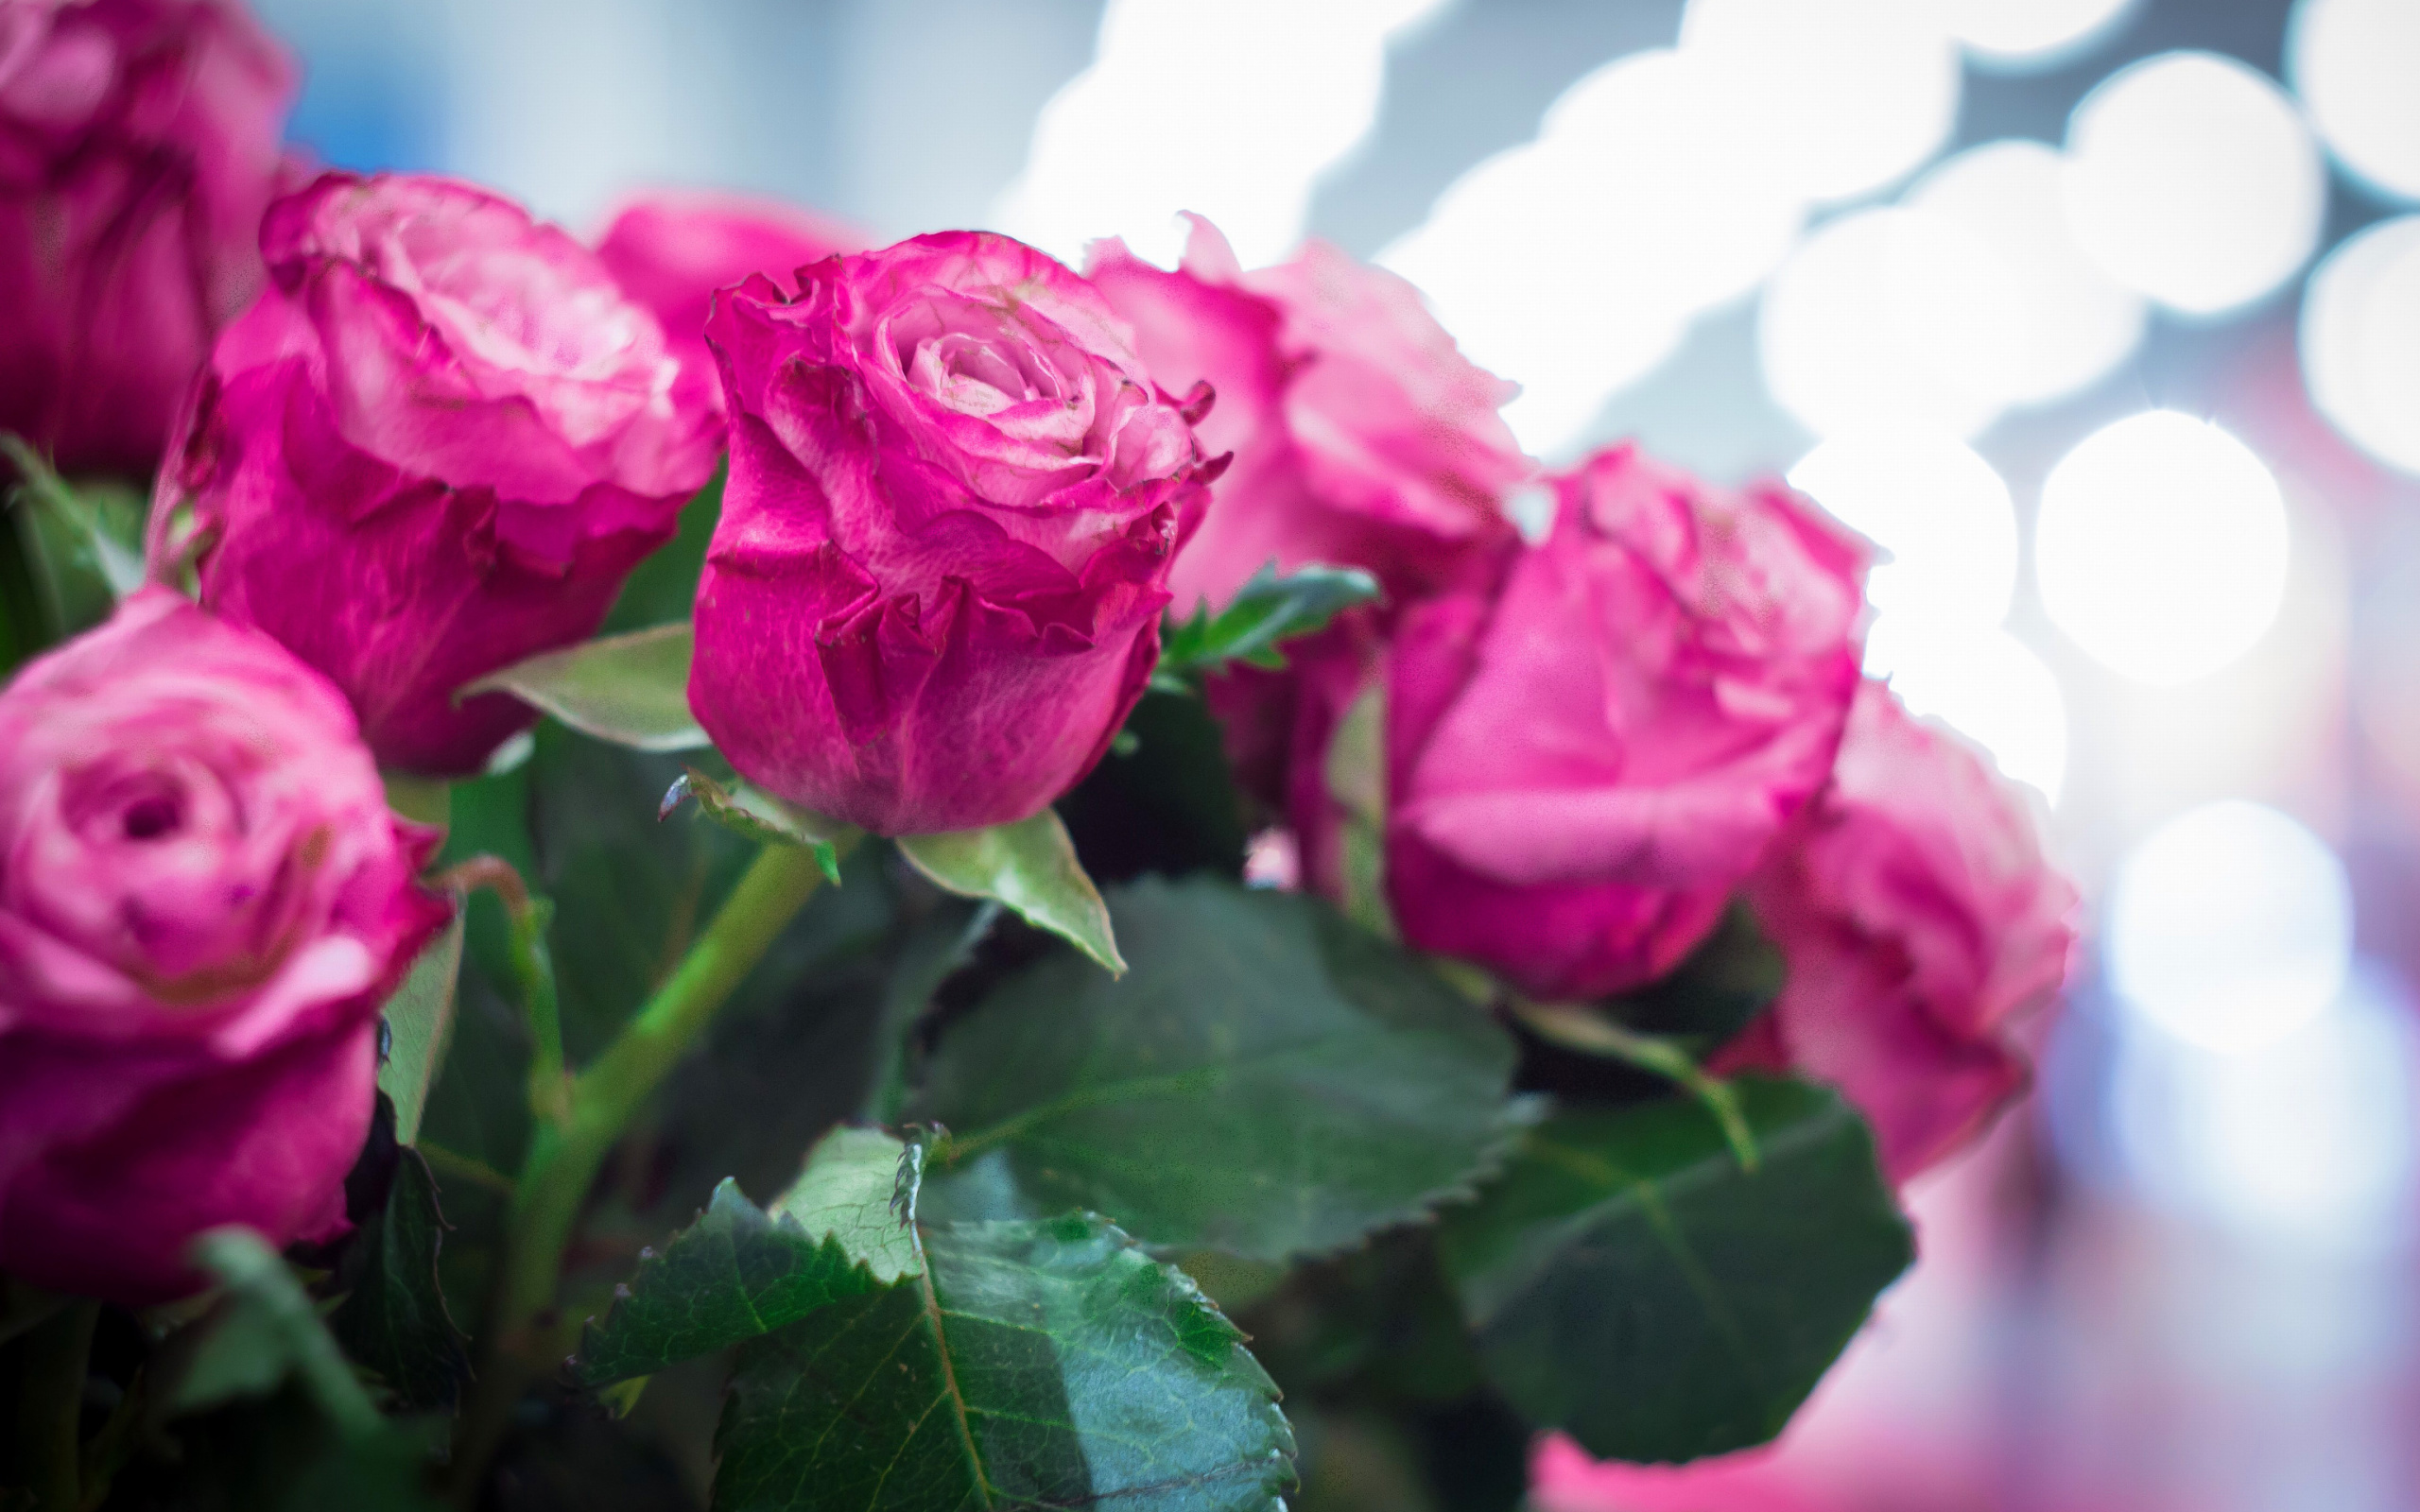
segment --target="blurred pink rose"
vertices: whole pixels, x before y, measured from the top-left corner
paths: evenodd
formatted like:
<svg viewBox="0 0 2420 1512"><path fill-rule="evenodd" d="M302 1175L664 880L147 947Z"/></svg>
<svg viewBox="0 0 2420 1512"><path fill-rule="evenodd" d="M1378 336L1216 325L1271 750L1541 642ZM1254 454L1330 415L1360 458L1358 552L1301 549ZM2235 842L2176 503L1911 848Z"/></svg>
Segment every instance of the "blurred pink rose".
<svg viewBox="0 0 2420 1512"><path fill-rule="evenodd" d="M1096 764L1143 689L1155 661L1170 557L1201 507L1210 475L1186 420L1153 389L1109 309L1088 283L1041 253L997 234L951 232L809 266L795 301L761 277L718 299L709 334L718 352L731 409L731 466L723 511L700 584L690 698L698 718L739 772L784 798L886 835L956 830L1020 820L1049 803Z"/></svg>
<svg viewBox="0 0 2420 1512"><path fill-rule="evenodd" d="M1789 976L1776 1005L1719 1058L1720 1068L1790 1070L1839 1087L1874 1123L1887 1174L1902 1182L1968 1142L2025 1086L2029 1068L2008 1033L2013 1020L2053 996L2064 983L2076 936L2077 891L2046 859L2025 799L1955 734L1913 721L1884 686L1860 686L1831 782L1748 889L1760 919L1786 954Z"/></svg>
<svg viewBox="0 0 2420 1512"><path fill-rule="evenodd" d="M752 273L764 273L790 296L797 292L796 268L830 256L867 249L872 240L856 229L775 199L717 191L663 190L633 197L622 205L596 246L597 255L630 296L655 313L676 352L713 370L704 333L714 292L736 285Z"/></svg>
<svg viewBox="0 0 2420 1512"><path fill-rule="evenodd" d="M199 1285L182 1258L190 1239L215 1225L246 1223L279 1245L342 1229L342 1181L362 1145L373 1107L377 1009L449 910L412 881L437 836L394 819L350 712L335 689L264 635L221 624L163 587L130 596L111 622L24 668L0 699L0 1269L36 1285L138 1304L160 1300Z"/></svg>
<svg viewBox="0 0 2420 1512"><path fill-rule="evenodd" d="M1368 568L1400 599L1441 583L1462 557L1513 533L1501 507L1505 490L1533 471L1497 410L1518 388L1469 363L1403 280L1315 240L1292 262L1245 274L1217 230L1198 216L1182 268L1171 274L1138 260L1115 239L1097 245L1090 275L1133 330L1144 364L1165 390L1182 396L1206 381L1216 401L1199 427L1206 452L1236 454L1201 529L1180 555L1170 582L1181 612L1204 599L1219 605L1270 560L1288 571L1314 561Z"/></svg>
<svg viewBox="0 0 2420 1512"><path fill-rule="evenodd" d="M297 89L294 63L239 4L218 0L11 0L0 5L0 428L25 435L65 469L147 474L164 448L178 403L218 329L251 302L263 284L257 228L279 169L283 121Z"/></svg>
<svg viewBox="0 0 2420 1512"><path fill-rule="evenodd" d="M1720 491L1624 447L1601 453L1556 480L1560 510L1550 538L1406 612L1387 659L1387 892L1404 937L1417 948L1479 961L1541 999L1587 999L1649 981L1670 970L1708 931L1776 834L1826 779L1858 679L1865 548L1801 498L1778 487ZM1305 841L1306 874L1318 848Z"/></svg>
<svg viewBox="0 0 2420 1512"><path fill-rule="evenodd" d="M166 533L174 507L190 500L205 545L199 571L203 604L228 619L265 629L346 692L381 765L447 777L474 771L535 713L501 694L454 703L458 690L488 672L593 633L631 569L672 533L681 505L711 475L719 443L709 374L673 355L652 313L625 297L595 254L505 199L432 177L330 175L271 207L262 232L273 289L221 337L190 403L153 508L155 568L179 549Z"/></svg>

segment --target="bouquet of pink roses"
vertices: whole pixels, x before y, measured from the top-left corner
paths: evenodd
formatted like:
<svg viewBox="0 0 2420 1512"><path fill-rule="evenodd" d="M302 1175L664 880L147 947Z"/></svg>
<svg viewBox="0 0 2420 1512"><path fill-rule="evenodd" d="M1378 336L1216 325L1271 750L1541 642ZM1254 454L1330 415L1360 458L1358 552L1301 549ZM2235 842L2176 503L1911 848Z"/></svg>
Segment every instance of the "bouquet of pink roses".
<svg viewBox="0 0 2420 1512"><path fill-rule="evenodd" d="M0 548L0 1506L24 1507L1028 1507L1512 1506L1539 1431L1622 1460L1684 1461L1772 1438L1912 1257L1893 1186L1961 1147L2024 1087L2013 1024L2063 982L2076 905L2009 785L1858 673L1867 545L1782 486L1715 489L1625 446L1543 476L1496 414L1514 387L1465 361L1409 284L1324 247L1246 271L1205 222L1174 272L1101 243L1083 271L977 230L869 249L848 230L776 206L689 194L637 201L593 246L475 186L424 176L303 175L276 147L292 69L232 0L7 0L0 14L0 415L16 485ZM113 501L107 475L150 481L147 520Z"/></svg>

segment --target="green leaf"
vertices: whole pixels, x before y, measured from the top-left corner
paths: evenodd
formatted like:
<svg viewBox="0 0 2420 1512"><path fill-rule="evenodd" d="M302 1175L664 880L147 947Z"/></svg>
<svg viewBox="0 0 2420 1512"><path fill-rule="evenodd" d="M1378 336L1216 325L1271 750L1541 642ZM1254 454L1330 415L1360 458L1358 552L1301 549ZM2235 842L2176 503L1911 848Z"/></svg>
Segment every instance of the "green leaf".
<svg viewBox="0 0 2420 1512"><path fill-rule="evenodd" d="M95 576L113 597L124 597L145 582L146 567L140 542L145 500L127 488L105 484L69 485L29 446L15 435L0 435L0 451L20 475L19 492L46 515L53 531L65 539L67 560Z"/></svg>
<svg viewBox="0 0 2420 1512"><path fill-rule="evenodd" d="M435 1179L417 1150L400 1148L385 1208L362 1227L352 1243L370 1257L360 1277L329 1320L329 1330L353 1359L375 1371L405 1406L452 1409L471 1370L463 1337L448 1312L438 1281L438 1258L447 1226L440 1211Z"/></svg>
<svg viewBox="0 0 2420 1512"><path fill-rule="evenodd" d="M395 1107L396 1139L406 1145L416 1141L431 1090L444 1058L452 1028L465 927L463 911L458 907L454 919L416 959L405 980L382 1009L389 1035L386 1059L378 1071L377 1083Z"/></svg>
<svg viewBox="0 0 2420 1512"><path fill-rule="evenodd" d="M819 1311L742 1349L717 1436L717 1512L791 1512L795 1509L1118 1506L1141 1512L1277 1512L1292 1481L1293 1441L1270 1380L1245 1349L1241 1335L1178 1270L1156 1263L1103 1218L1076 1214L1049 1222L918 1227L925 1272Z"/></svg>
<svg viewBox="0 0 2420 1512"><path fill-rule="evenodd" d="M1132 754L1112 754L1054 806L1068 829L1087 873L1100 885L1129 880L1148 872L1173 875L1204 868L1240 879L1250 836L1219 725L1201 697L1148 691L1131 713L1123 732L1136 738Z"/></svg>
<svg viewBox="0 0 2420 1512"><path fill-rule="evenodd" d="M761 844L783 844L811 849L828 881L839 885L838 845L861 833L856 828L783 800L740 779L726 784L691 766L672 784L659 806L659 817L666 816L686 797L696 797L703 813L728 830Z"/></svg>
<svg viewBox="0 0 2420 1512"><path fill-rule="evenodd" d="M1384 836L1387 802L1385 789L1385 692L1383 682L1374 682L1355 699L1337 728L1322 765L1323 784L1338 806L1342 897L1340 902L1347 916L1375 935L1391 940L1399 937L1384 890Z"/></svg>
<svg viewBox="0 0 2420 1512"><path fill-rule="evenodd" d="M899 851L925 875L945 890L964 896L997 900L1037 927L1062 936L1112 974L1125 972L1107 907L1079 861L1065 827L1053 811L1046 809L1026 820L981 830L897 837Z"/></svg>
<svg viewBox="0 0 2420 1512"><path fill-rule="evenodd" d="M529 658L462 687L459 697L493 692L509 693L584 734L640 750L668 752L706 747L711 743L691 713L686 690L693 647L692 627L684 621L599 639Z"/></svg>
<svg viewBox="0 0 2420 1512"><path fill-rule="evenodd" d="M1734 1084L1764 1160L1753 1176L1742 1170L1706 1110L1680 1098L1619 1108L1564 1111L1530 1132L1505 1174L1475 1205L1447 1212L1440 1233L1443 1254L1491 1380L1535 1424L1566 1430L1595 1455L1639 1461L1682 1460L1754 1446L1774 1436L1866 1318L1876 1296L1910 1263L1912 1238L1877 1170L1870 1129L1835 1093L1803 1084L1745 1078Z"/></svg>
<svg viewBox="0 0 2420 1512"><path fill-rule="evenodd" d="M1178 678L1213 672L1231 660L1275 670L1288 664L1278 644L1323 628L1339 612L1380 597L1379 586L1369 574L1359 569L1309 565L1281 576L1272 562L1263 566L1214 617L1206 605L1197 607L1191 619L1167 626L1155 682L1184 688Z"/></svg>
<svg viewBox="0 0 2420 1512"><path fill-rule="evenodd" d="M205 1232L193 1246L194 1262L222 1284L226 1293L213 1313L186 1335L174 1366L163 1371L162 1414L170 1418L272 1391L290 1377L298 1377L330 1423L349 1438L375 1434L384 1423L302 1288L283 1262L255 1232L239 1227Z"/></svg>
<svg viewBox="0 0 2420 1512"><path fill-rule="evenodd" d="M1764 933L1746 905L1735 902L1713 935L1663 980L1607 1001L1605 1008L1632 1030L1676 1039L1696 1055L1709 1055L1741 1032L1777 998L1788 973L1780 951Z"/></svg>
<svg viewBox="0 0 2420 1512"><path fill-rule="evenodd" d="M1418 1218L1493 1170L1516 1140L1528 1108L1506 1098L1516 1049L1501 1028L1413 962L1305 895L1251 891L1201 876L1171 884L1151 878L1113 892L1117 932L1134 951L1135 971L1113 982L1059 954L1010 979L941 1040L918 1111L956 1131L936 1155L960 1170L1004 1156L1027 1212L1085 1208L1113 1213L1145 1243L1271 1260L1347 1246L1374 1229Z"/></svg>
<svg viewBox="0 0 2420 1512"><path fill-rule="evenodd" d="M877 1131L842 1128L830 1133L813 1151L798 1181L766 1211L758 1209L728 1179L717 1186L707 1211L643 1267L605 1319L588 1329L578 1365L579 1379L593 1386L649 1373L785 1326L836 1301L885 1287L922 1268L907 1226L912 1196L921 1150Z"/></svg>

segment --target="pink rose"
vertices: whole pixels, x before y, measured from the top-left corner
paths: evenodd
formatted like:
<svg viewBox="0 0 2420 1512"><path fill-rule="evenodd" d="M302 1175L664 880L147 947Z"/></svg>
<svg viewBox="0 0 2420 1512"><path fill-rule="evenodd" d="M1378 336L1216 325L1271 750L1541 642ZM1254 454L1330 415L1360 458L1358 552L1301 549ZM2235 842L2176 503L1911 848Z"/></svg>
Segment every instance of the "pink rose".
<svg viewBox="0 0 2420 1512"><path fill-rule="evenodd" d="M1021 820L1048 804L1095 765L1144 688L1155 661L1170 557L1203 501L1211 474L1183 414L1151 386L1110 310L1088 283L1041 253L997 234L951 232L805 267L794 301L762 277L718 298L709 335L720 355L731 413L731 464L724 507L699 591L690 704L736 770L781 797L885 835L956 830Z"/></svg>
<svg viewBox="0 0 2420 1512"><path fill-rule="evenodd" d="M1436 586L1463 557L1512 534L1502 507L1503 493L1533 470L1497 411L1518 389L1464 359L1407 282L1314 241L1292 262L1245 274L1219 232L1197 216L1182 269L1169 274L1135 258L1116 240L1097 244L1090 274L1117 313L1132 324L1144 364L1166 390L1181 394L1206 381L1217 401L1199 427L1204 450L1236 456L1201 527L1179 556L1170 584L1181 610L1203 599L1219 605L1270 560L1288 571L1314 561L1371 569L1398 599Z"/></svg>
<svg viewBox="0 0 2420 1512"><path fill-rule="evenodd" d="M412 881L437 836L394 819L352 714L336 690L265 636L215 620L163 587L130 596L108 624L26 666L0 696L0 1269L38 1285L140 1305L199 1286L183 1259L189 1240L213 1226L245 1223L281 1245L342 1230L342 1181L361 1147L372 1110L378 1007L450 911Z"/></svg>
<svg viewBox="0 0 2420 1512"><path fill-rule="evenodd" d="M1972 1139L2026 1085L2027 1064L2010 1037L2011 1022L2055 994L2064 983L2076 936L2077 891L2047 862L2026 802L1979 754L1945 730L1913 721L1882 685L1865 682L1857 696L1832 781L1748 889L1758 918L1785 953L1789 975L1777 1004L1719 1058L1722 1068L1792 1071L1839 1087L1874 1123L1887 1174L1902 1182Z"/></svg>
<svg viewBox="0 0 2420 1512"><path fill-rule="evenodd" d="M1496 569L1408 610L1387 660L1387 893L1404 937L1418 948L1482 962L1540 999L1591 999L1666 973L1713 927L1728 898L1828 774L1858 679L1865 549L1800 497L1777 487L1719 491L1623 447L1599 454L1557 481L1559 518L1544 544L1507 552Z"/></svg>
<svg viewBox="0 0 2420 1512"><path fill-rule="evenodd" d="M0 5L0 428L24 434L65 469L147 474L163 452L179 401L216 331L251 302L263 283L257 227L279 169L283 121L297 88L294 63L239 4L216 0L11 0Z"/></svg>
<svg viewBox="0 0 2420 1512"><path fill-rule="evenodd" d="M428 177L330 175L269 209L262 235L274 287L221 337L191 401L154 507L154 564L179 548L165 534L174 507L190 500L205 549L199 567L203 603L223 617L266 630L344 689L382 765L447 776L474 771L535 713L502 694L455 702L459 688L494 669L593 633L631 569L672 533L681 505L711 475L719 443L709 375L674 356L653 314L626 297L593 252L510 202L469 186Z"/></svg>
<svg viewBox="0 0 2420 1512"><path fill-rule="evenodd" d="M654 312L682 360L714 370L704 334L713 294L759 272L774 280L786 294L796 294L795 269L830 256L867 249L872 240L853 228L774 199L715 191L667 190L640 195L625 202L596 246L597 255L630 296Z"/></svg>

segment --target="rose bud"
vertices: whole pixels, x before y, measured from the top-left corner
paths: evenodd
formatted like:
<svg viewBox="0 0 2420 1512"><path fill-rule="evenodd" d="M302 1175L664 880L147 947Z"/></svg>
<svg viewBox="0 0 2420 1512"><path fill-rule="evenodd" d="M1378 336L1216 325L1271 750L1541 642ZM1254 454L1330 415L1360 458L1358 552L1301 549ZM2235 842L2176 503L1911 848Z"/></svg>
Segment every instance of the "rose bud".
<svg viewBox="0 0 2420 1512"><path fill-rule="evenodd" d="M1793 1072L1838 1086L1874 1123L1886 1173L1901 1182L1962 1146L2023 1090L2029 1072L2010 1026L2062 988L2076 937L2077 890L2047 862L2027 800L1957 735L1913 720L1885 687L1867 681L1858 695L1831 781L1747 889L1757 917L1786 955L1788 979L1776 1005L1717 1059L1720 1067Z"/></svg>
<svg viewBox="0 0 2420 1512"><path fill-rule="evenodd" d="M152 510L154 572L182 549L168 530L180 504L193 505L202 603L227 619L266 630L344 690L381 765L441 777L471 773L536 713L503 694L456 701L458 690L487 673L594 633L631 570L672 533L681 506L711 475L719 443L709 375L673 354L653 314L626 297L592 251L508 201L469 186L430 177L331 175L271 206L262 231L272 288L221 337L191 400Z"/></svg>
<svg viewBox="0 0 2420 1512"><path fill-rule="evenodd" d="M960 830L1021 820L1051 802L1097 763L1145 686L1155 660L1170 558L1204 501L1212 474L1183 414L1153 388L1112 312L1087 282L1038 251L997 234L951 232L805 266L795 301L762 277L719 296L710 327L730 406L731 462L724 505L699 590L690 701L700 722L740 773L780 797L884 835Z"/></svg>
<svg viewBox="0 0 2420 1512"><path fill-rule="evenodd" d="M1507 552L1496 569L1409 610L1386 658L1386 893L1404 937L1417 948L1481 962L1538 999L1584 1001L1665 974L1713 928L1733 891L1828 775L1858 679L1865 548L1802 498L1777 486L1720 491L1624 447L1600 453L1557 480L1558 518L1546 542Z"/></svg>
<svg viewBox="0 0 2420 1512"><path fill-rule="evenodd" d="M251 303L263 284L257 228L280 168L283 122L297 90L295 64L239 4L213 0L12 0L0 7L0 429L24 435L65 470L148 474L164 451L179 402L216 331Z"/></svg>
<svg viewBox="0 0 2420 1512"><path fill-rule="evenodd" d="M1442 583L1464 555L1512 535L1502 496L1534 469L1497 411L1518 389L1467 361L1406 281L1314 240L1291 262L1245 274L1221 234L1197 215L1182 267L1172 274L1140 261L1115 239L1096 244L1090 276L1136 333L1137 351L1162 388L1182 396L1206 382L1216 401L1198 427L1205 452L1236 455L1202 525L1179 557L1170 582L1181 612L1204 600L1219 606L1268 562L1288 571L1313 562L1368 568L1398 601Z"/></svg>
<svg viewBox="0 0 2420 1512"><path fill-rule="evenodd" d="M335 688L264 635L213 619L164 587L131 595L109 623L26 666L0 696L0 1270L38 1286L144 1305L201 1285L184 1260L189 1241L214 1226L247 1224L279 1246L343 1231L342 1181L363 1144L373 1108L378 1008L450 910L413 882L437 835L394 818L352 713Z"/></svg>
<svg viewBox="0 0 2420 1512"><path fill-rule="evenodd" d="M826 257L867 249L872 240L856 229L775 199L717 191L667 190L640 195L625 201L596 246L597 255L630 296L655 313L677 354L711 371L715 368L703 335L714 293L761 272L789 294L796 294L795 269Z"/></svg>

